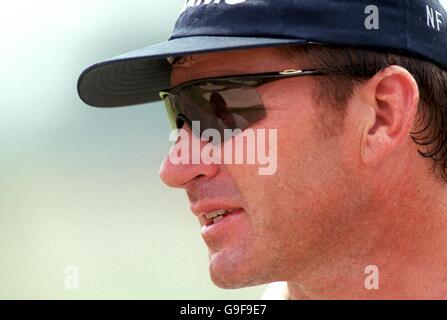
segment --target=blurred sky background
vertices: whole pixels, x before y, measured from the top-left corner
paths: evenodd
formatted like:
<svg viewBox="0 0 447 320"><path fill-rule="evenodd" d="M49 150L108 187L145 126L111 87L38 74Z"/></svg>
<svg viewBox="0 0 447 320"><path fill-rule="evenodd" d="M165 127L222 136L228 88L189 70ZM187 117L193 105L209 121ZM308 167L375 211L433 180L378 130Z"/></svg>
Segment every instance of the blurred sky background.
<svg viewBox="0 0 447 320"><path fill-rule="evenodd" d="M209 279L207 250L200 236L200 227L190 212L186 196L183 191L172 190L163 185L158 176L159 165L170 146L168 139L169 129L161 103L128 108L98 109L85 106L76 95L76 80L84 68L101 60L167 39L183 4L182 0L159 1L155 0L18 0L3 2L0 14L0 62L1 66L0 89L0 299L257 299L262 295L263 287L229 291L216 288ZM67 290L65 268L71 265L79 267L79 290Z"/></svg>

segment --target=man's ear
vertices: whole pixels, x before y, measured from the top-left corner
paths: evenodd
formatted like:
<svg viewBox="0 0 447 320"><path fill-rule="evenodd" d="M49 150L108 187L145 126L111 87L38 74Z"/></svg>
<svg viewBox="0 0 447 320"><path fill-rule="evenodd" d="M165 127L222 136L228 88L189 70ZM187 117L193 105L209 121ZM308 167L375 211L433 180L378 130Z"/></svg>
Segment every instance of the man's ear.
<svg viewBox="0 0 447 320"><path fill-rule="evenodd" d="M359 88L362 99L362 108L366 108L362 114L363 132L361 144L361 156L364 163L378 163L399 147L406 142L414 123L419 103L419 91L417 83L411 74L404 68L397 66L390 66L378 73Z"/></svg>

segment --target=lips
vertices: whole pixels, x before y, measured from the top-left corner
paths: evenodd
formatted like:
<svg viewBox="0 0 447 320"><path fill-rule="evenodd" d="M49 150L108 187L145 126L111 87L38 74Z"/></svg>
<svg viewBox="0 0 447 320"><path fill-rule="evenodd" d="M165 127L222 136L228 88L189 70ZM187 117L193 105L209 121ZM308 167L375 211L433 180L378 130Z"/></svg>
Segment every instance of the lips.
<svg viewBox="0 0 447 320"><path fill-rule="evenodd" d="M234 208L236 209L224 210L217 210L210 212L206 214L200 219L202 227L201 232L203 238L208 245L216 244L216 241L224 241L224 239L228 237L229 234L237 235L241 236L246 233L247 227L247 221L244 214L244 209L240 208ZM206 216L210 217L216 216L212 219L208 219Z"/></svg>
<svg viewBox="0 0 447 320"><path fill-rule="evenodd" d="M205 225L209 225L218 223L220 221L226 216L230 214L235 210L233 209L227 210L221 209L220 210L216 210L208 213L203 214L206 220L205 221Z"/></svg>
<svg viewBox="0 0 447 320"><path fill-rule="evenodd" d="M216 224L222 220L227 216L232 214L242 209L236 206L225 204L210 203L206 203L202 202L201 204L192 205L191 208L192 212L198 217L200 221L202 226L208 226Z"/></svg>

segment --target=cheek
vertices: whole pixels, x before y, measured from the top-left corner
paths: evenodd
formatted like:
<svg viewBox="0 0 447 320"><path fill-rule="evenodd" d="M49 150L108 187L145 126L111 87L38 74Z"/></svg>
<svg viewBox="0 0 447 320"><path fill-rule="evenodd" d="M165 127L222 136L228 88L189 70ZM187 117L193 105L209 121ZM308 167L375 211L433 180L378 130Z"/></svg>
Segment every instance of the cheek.
<svg viewBox="0 0 447 320"><path fill-rule="evenodd" d="M248 230L243 247L245 251L256 263L270 266L282 274L286 274L291 271L281 269L283 265L300 262L304 265L318 258L329 249L332 243L325 243L323 239L332 239L335 235L333 226L337 225L338 213L343 213L349 189L341 160L340 143L337 137L331 138L322 134L320 116L313 110L302 108L300 112L277 113L277 117L269 117L255 126L267 129L274 128L278 129L277 146L277 170L274 175L266 176L258 175L258 165L231 165L226 167L244 200L249 219ZM276 253L265 257L264 252Z"/></svg>
<svg viewBox="0 0 447 320"><path fill-rule="evenodd" d="M320 181L314 177L321 175L321 166L325 163L321 163L320 147L316 141L315 119L317 118L316 107L308 103L309 106L301 105L294 105L288 108L272 110L268 111L268 117L250 128L256 129L277 130L277 150L276 155L277 171L272 175L259 175L259 165L232 165L227 168L245 199L252 219L258 223L271 224L281 223L279 216L284 217L293 213L308 189L315 190L320 188Z"/></svg>
<svg viewBox="0 0 447 320"><path fill-rule="evenodd" d="M312 110L303 107L300 112L286 112L286 110L257 124L256 127L269 129L274 128L278 129L277 142L277 170L275 174L266 176L258 175L258 165L239 165L229 166L228 170L232 176L245 200L251 221L251 228L258 234L263 234L262 239L279 242L285 235L298 234L301 242L306 236L305 231L310 238L317 233L320 223L330 210L330 206L335 202L340 201L339 190L341 170L337 169L337 153L339 142L334 138L325 137L321 132L321 125L318 114Z"/></svg>

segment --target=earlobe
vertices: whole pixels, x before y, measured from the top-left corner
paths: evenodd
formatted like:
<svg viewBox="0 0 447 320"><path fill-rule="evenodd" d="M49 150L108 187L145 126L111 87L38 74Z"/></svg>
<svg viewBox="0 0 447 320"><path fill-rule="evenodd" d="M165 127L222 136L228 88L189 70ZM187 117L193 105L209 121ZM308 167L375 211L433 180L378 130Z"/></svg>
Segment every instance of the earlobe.
<svg viewBox="0 0 447 320"><path fill-rule="evenodd" d="M361 155L364 163L376 163L384 160L387 156L400 147L406 142L414 123L419 102L419 91L417 83L411 74L404 68L397 66L390 66L378 73L362 87L363 95L368 101L367 107L372 109L365 113L369 121L365 121Z"/></svg>

